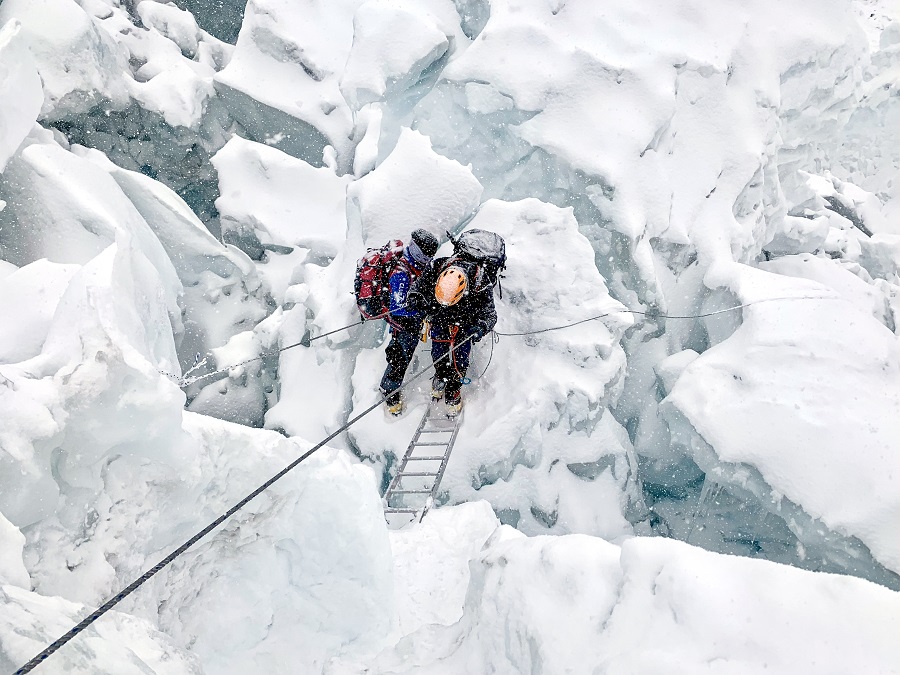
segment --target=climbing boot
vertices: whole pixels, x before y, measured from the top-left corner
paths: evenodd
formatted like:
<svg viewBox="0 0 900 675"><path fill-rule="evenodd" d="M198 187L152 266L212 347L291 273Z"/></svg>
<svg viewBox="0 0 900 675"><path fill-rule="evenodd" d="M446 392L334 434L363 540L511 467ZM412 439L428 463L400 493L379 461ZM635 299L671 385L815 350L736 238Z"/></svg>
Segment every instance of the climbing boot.
<svg viewBox="0 0 900 675"><path fill-rule="evenodd" d="M432 380L432 399L436 401L442 399L446 385L446 381L442 378L435 376Z"/></svg>
<svg viewBox="0 0 900 675"><path fill-rule="evenodd" d="M452 419L459 415L462 409L462 403L461 392L458 391L454 394L447 394L445 399L447 416Z"/></svg>
<svg viewBox="0 0 900 675"><path fill-rule="evenodd" d="M402 414L403 410L403 400L400 392L398 391L389 396L384 402L386 407L387 412L394 416L398 416Z"/></svg>

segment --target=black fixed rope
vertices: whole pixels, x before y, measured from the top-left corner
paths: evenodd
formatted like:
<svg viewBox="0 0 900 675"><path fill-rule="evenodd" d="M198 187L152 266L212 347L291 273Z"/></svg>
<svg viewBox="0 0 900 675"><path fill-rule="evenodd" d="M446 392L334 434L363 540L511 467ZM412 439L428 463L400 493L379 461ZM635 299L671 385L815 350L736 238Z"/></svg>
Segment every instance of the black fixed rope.
<svg viewBox="0 0 900 675"><path fill-rule="evenodd" d="M380 399L300 456L205 527L123 589L100 606L65 634L56 640L14 673L14 675L23 675L30 672L36 667L156 574L257 496L333 439L383 403L389 397L413 383L435 367L438 362L451 356L453 352L471 340L470 336L455 346L443 356L435 360L410 378L399 387Z"/></svg>

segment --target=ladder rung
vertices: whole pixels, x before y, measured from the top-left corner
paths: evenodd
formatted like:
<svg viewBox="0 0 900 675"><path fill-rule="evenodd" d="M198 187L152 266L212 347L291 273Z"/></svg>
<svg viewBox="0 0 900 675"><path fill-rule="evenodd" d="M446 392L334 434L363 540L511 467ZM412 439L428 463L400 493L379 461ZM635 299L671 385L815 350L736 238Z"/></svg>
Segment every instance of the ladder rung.
<svg viewBox="0 0 900 675"><path fill-rule="evenodd" d="M392 490L389 494L429 494L433 491L430 489L426 490Z"/></svg>
<svg viewBox="0 0 900 675"><path fill-rule="evenodd" d="M397 474L398 476L403 477L407 476L420 477L436 476L439 475L435 472L402 472Z"/></svg>
<svg viewBox="0 0 900 675"><path fill-rule="evenodd" d="M414 514L419 512L414 509L392 508L385 508L383 513L403 513Z"/></svg>
<svg viewBox="0 0 900 675"><path fill-rule="evenodd" d="M453 429L423 429L419 432L422 433L452 433Z"/></svg>
<svg viewBox="0 0 900 675"><path fill-rule="evenodd" d="M449 444L446 442L416 442L412 444L415 446L443 446L445 447Z"/></svg>
<svg viewBox="0 0 900 675"><path fill-rule="evenodd" d="M408 462L414 460L423 461L439 461L445 458L442 456L411 456L406 458Z"/></svg>

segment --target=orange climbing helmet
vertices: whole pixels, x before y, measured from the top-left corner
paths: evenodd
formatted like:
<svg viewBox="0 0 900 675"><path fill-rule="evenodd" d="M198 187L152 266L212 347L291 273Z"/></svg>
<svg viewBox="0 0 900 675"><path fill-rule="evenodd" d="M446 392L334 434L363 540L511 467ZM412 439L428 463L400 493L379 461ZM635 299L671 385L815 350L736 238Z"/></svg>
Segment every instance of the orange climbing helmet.
<svg viewBox="0 0 900 675"><path fill-rule="evenodd" d="M444 270L439 276L435 288L435 297L438 303L445 307L454 305L461 299L466 292L468 284L467 277L463 269L455 265L451 265Z"/></svg>

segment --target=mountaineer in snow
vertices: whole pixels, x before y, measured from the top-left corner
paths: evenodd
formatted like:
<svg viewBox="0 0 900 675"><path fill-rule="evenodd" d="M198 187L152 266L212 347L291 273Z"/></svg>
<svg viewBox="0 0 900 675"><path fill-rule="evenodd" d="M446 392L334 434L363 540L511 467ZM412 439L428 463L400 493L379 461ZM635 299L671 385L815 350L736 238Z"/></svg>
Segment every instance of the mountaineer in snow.
<svg viewBox="0 0 900 675"><path fill-rule="evenodd" d="M396 391L401 385L419 339L425 314L421 309L413 307L408 303L408 295L413 282L431 267L433 258L439 246L437 238L425 229L416 229L411 235L411 241L404 249L399 241L386 245L376 264L382 267L381 273L387 279L383 286L383 293L375 293L381 302L377 314L369 315L360 304L362 316L369 318L382 315L390 326L391 339L386 351L387 366L381 381L380 390L385 397L392 393L385 401L388 411L393 415L399 415L404 407L401 392ZM360 261L360 269L365 269L364 261L368 260L368 256Z"/></svg>
<svg viewBox="0 0 900 675"><path fill-rule="evenodd" d="M506 263L505 243L499 235L485 230L473 229L463 233L456 239L449 237L454 246L454 255L435 260L433 266L416 281L410 294L410 304L418 309L423 308L431 320L432 358L435 363L435 373L432 383L432 398L438 400L444 396L448 415L456 416L462 408L461 389L469 363L471 346L492 331L497 321L493 295L493 290Z"/></svg>

